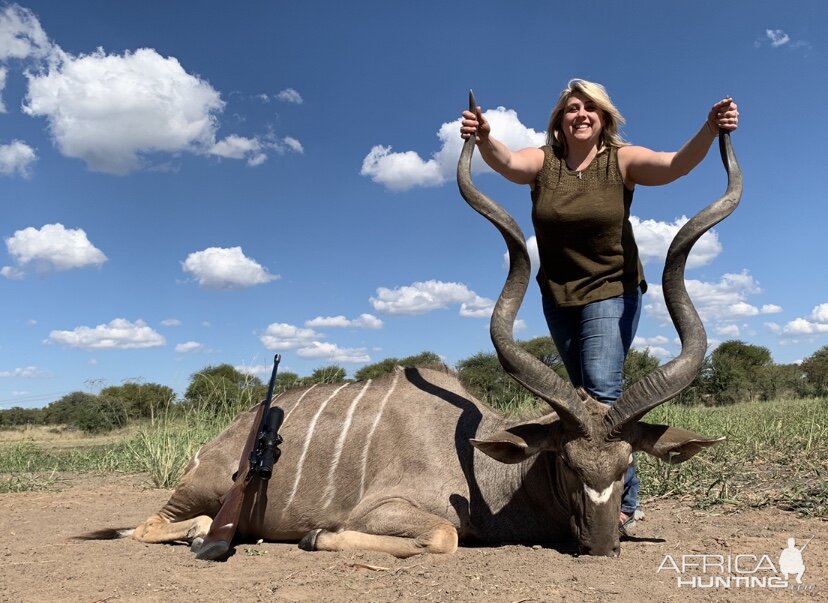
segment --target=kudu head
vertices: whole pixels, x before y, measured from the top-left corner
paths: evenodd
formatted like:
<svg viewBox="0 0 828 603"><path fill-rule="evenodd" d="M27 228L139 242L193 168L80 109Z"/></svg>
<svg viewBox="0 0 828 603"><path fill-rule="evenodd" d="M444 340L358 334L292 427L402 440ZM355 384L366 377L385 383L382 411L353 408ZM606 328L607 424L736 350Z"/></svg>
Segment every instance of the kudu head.
<svg viewBox="0 0 828 603"><path fill-rule="evenodd" d="M530 262L523 234L516 222L503 208L476 189L471 180L471 162L475 141L472 135L465 143L458 163L457 178L461 194L471 207L495 225L505 239L509 254L509 272L491 319L491 336L502 366L517 382L550 405L553 412L540 419L515 425L484 439L472 440L473 445L489 456L506 463L522 462L540 453L550 452L556 454L557 484L565 494L570 512L570 526L580 551L586 554L616 556L620 551L618 520L625 472L634 451L643 451L672 464L687 460L703 449L725 439L710 439L680 428L645 423L639 420L650 410L680 393L692 382L703 362L707 344L705 330L684 285L685 264L691 248L704 233L733 212L739 202L742 190L741 172L732 149L729 133L722 131L719 135L720 153L729 178L726 192L683 226L674 238L666 258L662 282L666 305L681 340L681 351L679 355L629 387L612 407L598 402L559 377L553 370L517 345L513 337L513 324L530 280ZM470 93L470 110L475 111L474 96Z"/></svg>

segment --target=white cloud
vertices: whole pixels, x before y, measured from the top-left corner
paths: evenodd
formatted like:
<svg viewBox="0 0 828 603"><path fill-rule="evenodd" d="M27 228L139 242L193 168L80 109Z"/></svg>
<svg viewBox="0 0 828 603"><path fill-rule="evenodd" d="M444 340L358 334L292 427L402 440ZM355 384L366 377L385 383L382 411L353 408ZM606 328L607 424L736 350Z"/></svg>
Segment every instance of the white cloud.
<svg viewBox="0 0 828 603"><path fill-rule="evenodd" d="M735 338L740 335L740 329L737 325L733 324L724 324L716 326L715 331L716 335L723 336L721 337Z"/></svg>
<svg viewBox="0 0 828 603"><path fill-rule="evenodd" d="M282 139L282 143L287 149L296 153L301 154L305 151L300 141L295 138L287 136Z"/></svg>
<svg viewBox="0 0 828 603"><path fill-rule="evenodd" d="M650 337L635 336L631 347L642 352L647 351L652 356L661 360L671 358L674 354L662 346L669 344L670 340L666 337L661 335Z"/></svg>
<svg viewBox="0 0 828 603"><path fill-rule="evenodd" d="M153 49L143 48L120 55L106 55L101 48L91 54L76 56L62 53L62 60L54 62L46 72L28 72L29 88L22 110L30 116L45 116L58 149L66 156L81 159L92 170L115 174L124 174L145 166L145 155L152 153L208 152L215 146L216 116L225 106L219 94L210 84L186 72L175 57L164 58Z"/></svg>
<svg viewBox="0 0 828 603"><path fill-rule="evenodd" d="M233 367L239 372L243 374L248 375L255 376L260 375L271 374L272 368L265 365L237 365Z"/></svg>
<svg viewBox="0 0 828 603"><path fill-rule="evenodd" d="M493 300L475 295L475 297L471 300L466 302L462 302L459 313L461 317L472 318L487 318L491 317L496 302Z"/></svg>
<svg viewBox="0 0 828 603"><path fill-rule="evenodd" d="M754 43L754 48L759 48L768 45L774 49L783 47L791 51L799 50L808 55L813 47L811 43L806 40L793 40L786 32L781 29L766 29L764 35L757 39Z"/></svg>
<svg viewBox="0 0 828 603"><path fill-rule="evenodd" d="M3 67L0 67L0 94L5 89L7 78L7 69ZM0 98L0 113L6 113L7 109L1 97Z"/></svg>
<svg viewBox="0 0 828 603"><path fill-rule="evenodd" d="M760 314L771 314L780 313L784 310L782 307L775 304L764 304L760 309Z"/></svg>
<svg viewBox="0 0 828 603"><path fill-rule="evenodd" d="M728 309L730 316L735 318L740 317L745 317L754 316L759 314L759 309L745 302L739 302L730 305Z"/></svg>
<svg viewBox="0 0 828 603"><path fill-rule="evenodd" d="M824 323L812 322L802 318L798 318L786 324L783 330L783 334L795 336L798 335L807 335L828 333L828 323Z"/></svg>
<svg viewBox="0 0 828 603"><path fill-rule="evenodd" d="M287 350L308 346L324 336L311 329L304 329L285 323L272 323L267 327L265 332L260 338L261 341L268 350Z"/></svg>
<svg viewBox="0 0 828 603"><path fill-rule="evenodd" d="M304 358L324 359L331 362L344 363L363 363L370 362L371 358L366 352L365 348L341 348L334 344L330 343L312 342L309 346L299 348L296 352L297 355Z"/></svg>
<svg viewBox="0 0 828 603"><path fill-rule="evenodd" d="M35 151L27 144L19 140L13 140L10 144L4 145L0 145L0 173L7 175L12 175L16 173L24 177L30 176L30 166L36 161L37 157Z"/></svg>
<svg viewBox="0 0 828 603"><path fill-rule="evenodd" d="M366 352L365 348L341 348L335 344L318 341L325 336L309 328L301 328L285 323L271 323L260 339L268 350L296 350L296 354L303 358L325 359L331 362L354 363L364 363L370 361L370 357ZM316 324L324 322L328 326L341 326L340 317L314 319L307 322Z"/></svg>
<svg viewBox="0 0 828 603"><path fill-rule="evenodd" d="M117 318L106 324L102 324L95 327L80 326L71 331L65 330L52 330L45 342L50 343L62 344L81 349L132 349L158 347L166 344L165 338L151 328L143 320L138 320L134 323L122 318Z"/></svg>
<svg viewBox="0 0 828 603"><path fill-rule="evenodd" d="M766 35L771 44L772 47L776 48L784 45L790 43L790 38L787 33L780 29L766 29Z"/></svg>
<svg viewBox="0 0 828 603"><path fill-rule="evenodd" d="M828 333L828 302L815 306L807 318L800 317L788 322L784 327L780 329L783 336L787 338L803 335L812 335Z"/></svg>
<svg viewBox="0 0 828 603"><path fill-rule="evenodd" d="M54 50L34 13L30 10L15 4L6 6L0 13L0 61L6 61L13 59L47 58Z"/></svg>
<svg viewBox="0 0 828 603"><path fill-rule="evenodd" d="M383 321L370 314L365 313L354 319L349 319L342 315L327 317L320 316L305 322L305 327L316 328L323 328L327 327L338 328L350 328L379 329L383 327Z"/></svg>
<svg viewBox="0 0 828 603"><path fill-rule="evenodd" d="M684 215L671 223L650 220L642 220L634 215L630 218L642 263L655 260L663 263L672 240L683 225L690 220ZM687 262L687 268L699 267L708 264L722 252L722 246L715 231L707 231L696 243L690 253Z"/></svg>
<svg viewBox="0 0 828 603"><path fill-rule="evenodd" d="M360 174L367 177L393 191L403 191L418 186L437 186L445 182L445 178L440 171L440 167L434 159L425 161L414 151L391 153L391 146L375 145L371 150L368 155L364 158Z"/></svg>
<svg viewBox="0 0 828 603"><path fill-rule="evenodd" d="M243 159L255 156L261 153L262 146L258 139L242 137L237 135L229 135L220 141L214 144L209 153L215 155L225 158L236 159Z"/></svg>
<svg viewBox="0 0 828 603"><path fill-rule="evenodd" d="M540 264L537 242L536 236L532 234L526 241L527 252L528 252L530 259L530 269L532 274L536 274L539 268ZM503 257L504 267L508 269L509 261L509 253L508 250L504 252Z"/></svg>
<svg viewBox="0 0 828 603"><path fill-rule="evenodd" d="M248 287L269 282L281 278L277 275L272 275L256 261L245 256L241 247L224 248L212 247L205 250L191 253L182 264L182 269L196 278L200 286L210 289L231 289Z"/></svg>
<svg viewBox="0 0 828 603"><path fill-rule="evenodd" d="M161 324L166 327L174 327L181 326L182 322L178 319L166 319L161 321Z"/></svg>
<svg viewBox="0 0 828 603"><path fill-rule="evenodd" d="M25 276L24 272L16 268L9 266L5 266L0 269L0 275L10 280L20 280Z"/></svg>
<svg viewBox="0 0 828 603"><path fill-rule="evenodd" d="M782 328L778 323L772 322L768 322L764 323L764 325L769 331L775 334L778 334L782 332Z"/></svg>
<svg viewBox="0 0 828 603"><path fill-rule="evenodd" d="M392 152L391 146L375 145L364 159L360 174L367 177L393 191L403 191L418 186L437 186L453 179L463 142L460 136L460 119L442 125L437 134L442 146L430 159L424 159L415 151ZM541 146L545 141L545 133L536 131L523 125L519 120L516 112L502 107L484 112L498 139L511 148L516 149ZM475 157L472 168L475 172L492 171L479 158L479 152Z"/></svg>
<svg viewBox="0 0 828 603"><path fill-rule="evenodd" d="M661 346L647 345L639 345L633 344L633 348L642 352L648 352L652 356L662 361L673 357L674 353Z"/></svg>
<svg viewBox="0 0 828 603"><path fill-rule="evenodd" d="M128 50L121 54L107 54L101 47L89 54L73 55L50 43L32 11L13 5L0 11L0 63L9 59L30 59L36 62L26 72L28 90L21 109L27 114L46 118L55 145L63 155L84 161L89 169L112 174L124 174L140 169L170 169L169 159L153 160L156 154L176 155L189 153L244 160L252 167L266 162L267 151L303 153L302 145L295 137L276 139L272 135L248 138L232 134L217 142L218 117L226 106L220 95L207 81L187 72L175 57L164 57L151 47ZM287 102L302 103L300 93L288 88L275 97ZM23 170L24 149L18 147L14 167ZM0 92L4 89L6 68L0 65ZM0 98L0 112L5 110Z"/></svg>
<svg viewBox="0 0 828 603"><path fill-rule="evenodd" d="M815 307L812 311L810 317L813 321L823 323L828 323L828 303L824 303Z"/></svg>
<svg viewBox="0 0 828 603"><path fill-rule="evenodd" d="M635 336L633 342L633 346L640 348L644 348L650 346L662 346L671 342L667 337L660 335L656 336L650 337Z"/></svg>
<svg viewBox="0 0 828 603"><path fill-rule="evenodd" d="M215 144L209 151L211 155L232 159L246 159L248 164L253 167L263 164L267 159L266 150L272 150L283 156L287 152L302 154L304 149L300 141L288 136L281 139L270 137L264 139L243 137L235 135L230 135Z"/></svg>
<svg viewBox="0 0 828 603"><path fill-rule="evenodd" d="M786 323L783 327L775 323L765 323L766 327L773 332L781 335L785 341L795 339L800 336L811 335L816 335L828 333L828 303L823 303L814 307L810 314L806 317L799 317Z"/></svg>
<svg viewBox="0 0 828 603"><path fill-rule="evenodd" d="M189 341L175 345L175 353L186 353L203 349L204 346L201 343L193 341Z"/></svg>
<svg viewBox="0 0 828 603"><path fill-rule="evenodd" d="M32 266L37 270L43 272L51 270L61 271L90 266L99 266L108 260L106 256L89 241L85 232L81 229L66 229L61 223L44 225L40 230L30 227L18 231L5 241L8 252L14 259L18 267L4 267L0 272L8 278L19 278L27 267Z"/></svg>
<svg viewBox="0 0 828 603"><path fill-rule="evenodd" d="M10 370L4 370L0 371L0 378L37 378L44 375L45 371L34 366L26 366L28 367L17 368Z"/></svg>
<svg viewBox="0 0 828 603"><path fill-rule="evenodd" d="M737 274L726 274L717 282L707 282L691 279L686 280L687 290L703 322L711 325L714 329L727 328L727 323L765 312L766 305L760 310L746 302L748 296L761 293L761 289L756 281L747 271ZM644 308L648 315L662 324L670 324L670 319L664 303L662 286L651 284L648 292ZM768 303L767 308L771 310L778 307Z"/></svg>
<svg viewBox="0 0 828 603"><path fill-rule="evenodd" d="M281 91L276 95L276 99L280 101L295 104L303 104L303 99L299 92L292 88L288 88Z"/></svg>
<svg viewBox="0 0 828 603"><path fill-rule="evenodd" d="M377 296L369 299L376 310L382 313L397 315L413 315L426 313L434 310L447 308L452 305L461 304L461 315L468 316L488 316L492 312L484 313L486 303L494 303L468 289L465 284L430 280L423 282L416 282L411 285L399 287L393 290L383 287L377 288Z"/></svg>

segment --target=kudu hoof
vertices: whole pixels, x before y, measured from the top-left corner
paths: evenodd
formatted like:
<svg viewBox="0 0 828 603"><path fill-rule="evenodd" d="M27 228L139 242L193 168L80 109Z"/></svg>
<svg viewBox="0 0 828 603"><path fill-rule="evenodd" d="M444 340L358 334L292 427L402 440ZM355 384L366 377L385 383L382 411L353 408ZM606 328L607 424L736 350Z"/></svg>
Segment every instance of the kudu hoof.
<svg viewBox="0 0 828 603"><path fill-rule="evenodd" d="M217 561L226 559L227 556L230 549L230 544L224 541L217 541L206 545L203 543L203 539L198 538L193 541L191 548L196 554L196 559L203 560ZM195 548L198 541L200 541L197 549Z"/></svg>
<svg viewBox="0 0 828 603"><path fill-rule="evenodd" d="M302 538L298 544L299 548L306 551L316 551L316 544L319 534L324 530L320 529L315 529L310 531Z"/></svg>

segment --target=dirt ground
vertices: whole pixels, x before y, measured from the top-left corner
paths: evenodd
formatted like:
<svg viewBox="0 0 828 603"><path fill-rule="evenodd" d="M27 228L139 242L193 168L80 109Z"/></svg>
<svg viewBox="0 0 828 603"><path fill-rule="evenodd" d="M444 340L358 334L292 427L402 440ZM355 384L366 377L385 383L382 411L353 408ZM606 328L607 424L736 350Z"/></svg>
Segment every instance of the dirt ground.
<svg viewBox="0 0 828 603"><path fill-rule="evenodd" d="M197 561L186 545L145 545L129 539L110 541L73 541L69 537L98 528L136 526L166 501L171 491L149 489L142 476L67 477L59 491L0 494L0 602L92 602L309 601L461 601L523 603L542 601L752 601L828 601L828 522L774 509L747 510L736 513L692 510L689 501L659 500L646 503L647 517L635 539L622 542L622 555L619 559L579 557L550 548L523 546L462 548L453 556L428 555L401 560L379 553L307 553L290 544L239 544L228 561L221 563ZM771 588L766 585L782 583L778 557L792 536L800 547L811 539L802 556L806 571L798 588L792 575L789 588ZM718 555L731 560L731 571L721 567ZM706 572L699 567L703 555L708 555ZM683 560L697 564L680 572ZM704 587L717 578L718 588ZM730 589L722 584L730 578Z"/></svg>

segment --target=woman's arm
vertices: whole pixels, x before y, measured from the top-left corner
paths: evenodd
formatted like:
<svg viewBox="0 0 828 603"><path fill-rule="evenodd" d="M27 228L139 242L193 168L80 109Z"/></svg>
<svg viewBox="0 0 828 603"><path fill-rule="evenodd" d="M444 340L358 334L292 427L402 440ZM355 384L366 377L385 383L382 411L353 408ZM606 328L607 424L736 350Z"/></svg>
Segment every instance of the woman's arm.
<svg viewBox="0 0 828 603"><path fill-rule="evenodd" d="M520 184L533 184L543 165L544 153L540 148L525 148L515 152L510 150L507 146L490 135L491 129L489 122L483 117L480 107L474 112L464 111L461 129L461 138L468 139L471 135L475 135L476 144L484 161L495 171L511 181Z"/></svg>
<svg viewBox="0 0 828 603"><path fill-rule="evenodd" d="M635 146L621 147L618 152L619 165L626 184L630 189L636 184L651 186L667 184L688 173L704 159L713 141L718 135L719 129L733 131L738 127L738 106L729 98L725 98L714 105L710 111L706 122L694 136L677 152L658 152L642 147Z"/></svg>

